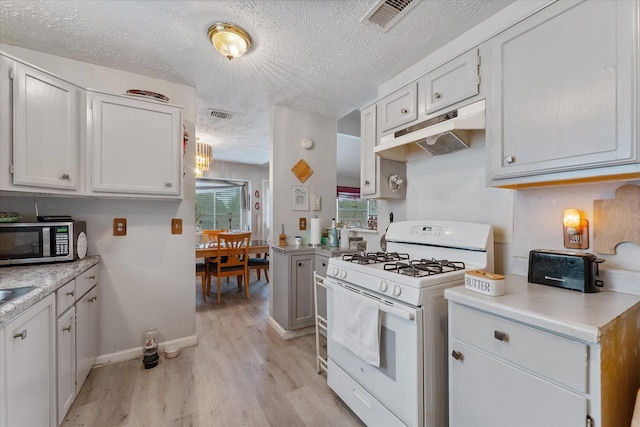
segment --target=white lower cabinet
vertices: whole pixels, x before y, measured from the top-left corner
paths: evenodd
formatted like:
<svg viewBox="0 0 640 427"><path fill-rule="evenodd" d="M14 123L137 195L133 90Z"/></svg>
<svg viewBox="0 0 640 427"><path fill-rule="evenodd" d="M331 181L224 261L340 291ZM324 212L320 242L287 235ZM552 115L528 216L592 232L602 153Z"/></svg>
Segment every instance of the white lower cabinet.
<svg viewBox="0 0 640 427"><path fill-rule="evenodd" d="M75 360L76 347L75 306L72 306L60 316L57 321L57 390L57 397L58 425L61 424L67 412L75 400L76 394L76 373L75 369L76 365Z"/></svg>
<svg viewBox="0 0 640 427"><path fill-rule="evenodd" d="M98 329L99 321L98 286L94 286L89 292L79 298L76 305L76 393L79 392L97 357L98 351Z"/></svg>
<svg viewBox="0 0 640 427"><path fill-rule="evenodd" d="M634 309L600 331L600 343L585 342L450 301L449 306L449 407L450 427L484 426L501 427L532 427L536 426L563 427L619 427L629 425L633 408L631 400L637 390L637 349L639 311Z"/></svg>
<svg viewBox="0 0 640 427"><path fill-rule="evenodd" d="M55 332L56 322L55 297L52 293L0 329L0 394L0 427L56 426L56 347Z"/></svg>

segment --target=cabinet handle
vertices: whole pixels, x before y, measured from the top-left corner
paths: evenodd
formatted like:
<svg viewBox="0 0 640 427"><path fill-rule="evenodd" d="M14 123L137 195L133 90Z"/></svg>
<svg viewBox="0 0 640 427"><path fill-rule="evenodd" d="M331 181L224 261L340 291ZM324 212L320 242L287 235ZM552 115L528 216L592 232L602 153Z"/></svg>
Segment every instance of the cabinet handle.
<svg viewBox="0 0 640 427"><path fill-rule="evenodd" d="M500 341L508 341L508 338L506 333L504 332L495 330L494 333L494 338Z"/></svg>
<svg viewBox="0 0 640 427"><path fill-rule="evenodd" d="M62 180L68 180L66 181L70 180L70 175L65 173L66 174L62 174L60 178Z"/></svg>
<svg viewBox="0 0 640 427"><path fill-rule="evenodd" d="M165 187L170 188L172 188L172 183L170 182L165 182Z"/></svg>
<svg viewBox="0 0 640 427"><path fill-rule="evenodd" d="M456 360L462 360L463 356L461 352L453 350L455 351L452 351L451 356Z"/></svg>
<svg viewBox="0 0 640 427"><path fill-rule="evenodd" d="M511 155L507 155L504 159L505 163L510 164L515 162L515 157Z"/></svg>
<svg viewBox="0 0 640 427"><path fill-rule="evenodd" d="M404 108L403 108L400 110L401 114L406 114L408 113L408 109Z"/></svg>
<svg viewBox="0 0 640 427"><path fill-rule="evenodd" d="M364 183L365 185L369 185L370 183L370 181L369 180L365 180Z"/></svg>
<svg viewBox="0 0 640 427"><path fill-rule="evenodd" d="M70 332L71 328L71 324L69 324L69 326L62 329L62 331L66 332Z"/></svg>
<svg viewBox="0 0 640 427"><path fill-rule="evenodd" d="M93 297L89 299L88 302L91 303L97 300L97 297Z"/></svg>
<svg viewBox="0 0 640 427"><path fill-rule="evenodd" d="M67 291L66 296L73 296L75 295L75 291L70 291L72 292L68 292Z"/></svg>
<svg viewBox="0 0 640 427"><path fill-rule="evenodd" d="M17 333L13 335L13 338L21 338L23 340L27 338L27 331L26 329L21 332L22 333Z"/></svg>
<svg viewBox="0 0 640 427"><path fill-rule="evenodd" d="M441 98L441 94L439 92L435 92L434 94L433 92L433 99L439 99Z"/></svg>
<svg viewBox="0 0 640 427"><path fill-rule="evenodd" d="M302 265L301 261L299 264L298 262L298 267L301 267Z"/></svg>
<svg viewBox="0 0 640 427"><path fill-rule="evenodd" d="M97 277L94 275L90 276L86 279L88 279L93 280Z"/></svg>

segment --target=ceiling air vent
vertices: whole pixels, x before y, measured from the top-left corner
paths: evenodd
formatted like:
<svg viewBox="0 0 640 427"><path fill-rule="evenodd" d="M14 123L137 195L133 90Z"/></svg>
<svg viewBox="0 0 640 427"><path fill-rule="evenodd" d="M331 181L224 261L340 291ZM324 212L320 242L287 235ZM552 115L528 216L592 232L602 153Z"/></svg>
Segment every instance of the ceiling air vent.
<svg viewBox="0 0 640 427"><path fill-rule="evenodd" d="M413 8L421 0L380 0L360 21L360 22L374 25L377 28L385 32L393 26Z"/></svg>
<svg viewBox="0 0 640 427"><path fill-rule="evenodd" d="M234 114L234 113L224 111L220 110L210 109L208 111L210 117L225 120L233 118Z"/></svg>

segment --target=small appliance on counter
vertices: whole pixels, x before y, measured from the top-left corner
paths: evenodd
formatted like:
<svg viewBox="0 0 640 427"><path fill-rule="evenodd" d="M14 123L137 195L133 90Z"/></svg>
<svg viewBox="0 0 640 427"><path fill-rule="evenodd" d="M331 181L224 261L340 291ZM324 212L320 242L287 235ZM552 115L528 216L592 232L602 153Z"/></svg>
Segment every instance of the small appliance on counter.
<svg viewBox="0 0 640 427"><path fill-rule="evenodd" d="M528 277L528 282L547 285L589 293L598 292L598 287L603 287L604 283L599 277L598 264L605 261L590 253L548 250L531 250L529 254Z"/></svg>
<svg viewBox="0 0 640 427"><path fill-rule="evenodd" d="M0 223L0 266L72 261L84 258L87 254L87 247L86 222L69 220L58 221L59 217L37 217L49 222L23 223L22 222Z"/></svg>

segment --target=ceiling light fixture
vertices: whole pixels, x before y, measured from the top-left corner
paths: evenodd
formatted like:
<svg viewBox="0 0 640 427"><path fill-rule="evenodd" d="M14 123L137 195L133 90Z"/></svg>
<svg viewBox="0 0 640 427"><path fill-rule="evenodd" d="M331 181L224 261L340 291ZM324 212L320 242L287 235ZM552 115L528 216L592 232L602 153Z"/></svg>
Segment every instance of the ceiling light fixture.
<svg viewBox="0 0 640 427"><path fill-rule="evenodd" d="M196 177L202 177L204 171L209 171L209 166L213 160L212 155L212 148L210 145L197 141L196 144L196 164L195 173Z"/></svg>
<svg viewBox="0 0 640 427"><path fill-rule="evenodd" d="M234 25L226 23L217 23L210 26L208 30L208 36L217 51L229 60L240 57L249 49L251 42L249 35L242 29Z"/></svg>

